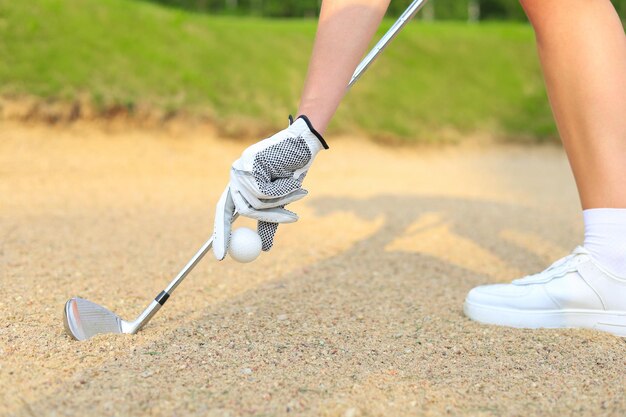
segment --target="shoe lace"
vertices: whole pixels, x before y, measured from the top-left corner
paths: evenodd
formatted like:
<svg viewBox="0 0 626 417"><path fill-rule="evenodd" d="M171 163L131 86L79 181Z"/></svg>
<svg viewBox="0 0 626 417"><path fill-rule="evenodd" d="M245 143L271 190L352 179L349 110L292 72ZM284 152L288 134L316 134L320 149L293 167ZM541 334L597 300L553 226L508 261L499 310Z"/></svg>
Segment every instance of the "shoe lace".
<svg viewBox="0 0 626 417"><path fill-rule="evenodd" d="M513 281L513 284L525 284L542 283L547 282L554 278L559 277L576 270L579 263L583 261L588 257L589 253L583 246L577 246L572 253L556 261L545 270L536 274L529 275Z"/></svg>

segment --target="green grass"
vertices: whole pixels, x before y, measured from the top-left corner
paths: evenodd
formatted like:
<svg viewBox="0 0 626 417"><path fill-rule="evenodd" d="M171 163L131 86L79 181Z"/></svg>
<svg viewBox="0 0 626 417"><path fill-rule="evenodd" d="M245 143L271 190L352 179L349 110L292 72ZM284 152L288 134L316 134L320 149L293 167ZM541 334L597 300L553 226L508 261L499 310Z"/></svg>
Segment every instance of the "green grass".
<svg viewBox="0 0 626 417"><path fill-rule="evenodd" d="M0 95L33 95L45 99L70 100L86 96L102 110L114 105L139 106L204 115L225 131L235 135L244 132L267 132L284 126L287 114L295 111L317 23L310 20L271 20L206 16L129 0L35 0L0 2ZM488 132L510 139L544 140L555 136L530 27L524 24L496 23L469 25L462 23L415 23L408 26L354 87L342 105L332 126L333 133L365 133L373 137L425 142L439 141L450 131L461 133ZM380 33L393 22L385 22Z"/></svg>

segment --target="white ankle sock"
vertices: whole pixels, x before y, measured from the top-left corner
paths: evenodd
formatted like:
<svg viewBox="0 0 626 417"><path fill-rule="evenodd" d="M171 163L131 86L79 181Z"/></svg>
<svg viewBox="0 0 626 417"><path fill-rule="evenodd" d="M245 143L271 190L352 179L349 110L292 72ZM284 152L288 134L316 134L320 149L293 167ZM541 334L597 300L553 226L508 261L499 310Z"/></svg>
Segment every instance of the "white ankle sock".
<svg viewBox="0 0 626 417"><path fill-rule="evenodd" d="M597 209L588 209L583 211L585 230L585 235L584 246L591 254L592 258L609 271L618 276L626 278L626 209L601 208Z"/></svg>

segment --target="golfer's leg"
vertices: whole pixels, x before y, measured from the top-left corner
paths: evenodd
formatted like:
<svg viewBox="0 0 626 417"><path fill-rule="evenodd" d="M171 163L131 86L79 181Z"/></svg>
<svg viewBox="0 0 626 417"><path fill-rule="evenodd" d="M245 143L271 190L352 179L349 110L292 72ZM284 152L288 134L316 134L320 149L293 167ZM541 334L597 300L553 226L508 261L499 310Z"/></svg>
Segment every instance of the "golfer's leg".
<svg viewBox="0 0 626 417"><path fill-rule="evenodd" d="M626 37L617 13L609 0L523 0L522 3L535 29L539 53L555 118L576 179L584 211L585 227L585 246L600 263L615 274L626 277Z"/></svg>
<svg viewBox="0 0 626 417"><path fill-rule="evenodd" d="M323 134L347 90L348 83L353 73L383 17L390 0L324 0L322 7L313 52L309 65L307 77L301 98L298 115L307 115L316 130Z"/></svg>
<svg viewBox="0 0 626 417"><path fill-rule="evenodd" d="M538 48L553 112L576 179L584 211L585 227L585 244L547 270L507 285L488 285L475 288L466 297L465 312L470 318L482 322L518 327L586 327L607 331L626 337L626 268L626 40L623 28L609 0L522 0L522 4L536 32Z"/></svg>
<svg viewBox="0 0 626 417"><path fill-rule="evenodd" d="M617 13L609 0L521 0L522 4L536 32L537 43L550 101L557 124L576 179L583 208L626 208L626 37Z"/></svg>

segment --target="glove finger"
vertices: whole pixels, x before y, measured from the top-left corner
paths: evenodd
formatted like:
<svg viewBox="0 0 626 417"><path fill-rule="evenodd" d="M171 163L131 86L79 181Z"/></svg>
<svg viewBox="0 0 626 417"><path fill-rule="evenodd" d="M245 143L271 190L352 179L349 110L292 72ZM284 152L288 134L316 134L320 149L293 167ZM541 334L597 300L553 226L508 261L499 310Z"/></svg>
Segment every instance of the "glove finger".
<svg viewBox="0 0 626 417"><path fill-rule="evenodd" d="M298 216L294 213L288 210L281 208L271 208L260 210L254 209L242 196L238 191L231 194L237 210L242 216L252 218L257 220L275 223L292 223L298 221Z"/></svg>
<svg viewBox="0 0 626 417"><path fill-rule="evenodd" d="M299 188L286 196L277 198L259 198L244 186L246 185L238 182L236 178L231 177L231 189L237 192L241 193L242 197L247 201L250 206L257 210L277 207L281 207L304 198L308 193L306 189Z"/></svg>
<svg viewBox="0 0 626 417"><path fill-rule="evenodd" d="M235 205L231 195L230 188L227 186L217 203L214 223L213 240L212 247L215 258L221 260L225 258L229 243L234 212L235 210Z"/></svg>
<svg viewBox="0 0 626 417"><path fill-rule="evenodd" d="M273 197L283 197L301 188L301 183L298 179L291 177L286 178L279 178L272 181L268 183L259 184L259 188L262 193L266 196Z"/></svg>
<svg viewBox="0 0 626 417"><path fill-rule="evenodd" d="M257 227L257 231L262 241L262 251L269 251L273 245L274 237L278 227L278 223L274 223L262 221L259 221Z"/></svg>
<svg viewBox="0 0 626 417"><path fill-rule="evenodd" d="M262 181L260 182L249 172L238 170L233 168L231 171L231 184L234 183L238 184L237 188L249 190L247 191L251 194L262 200L264 199L284 197L301 188L301 182L298 178L290 177L278 178L271 181Z"/></svg>

